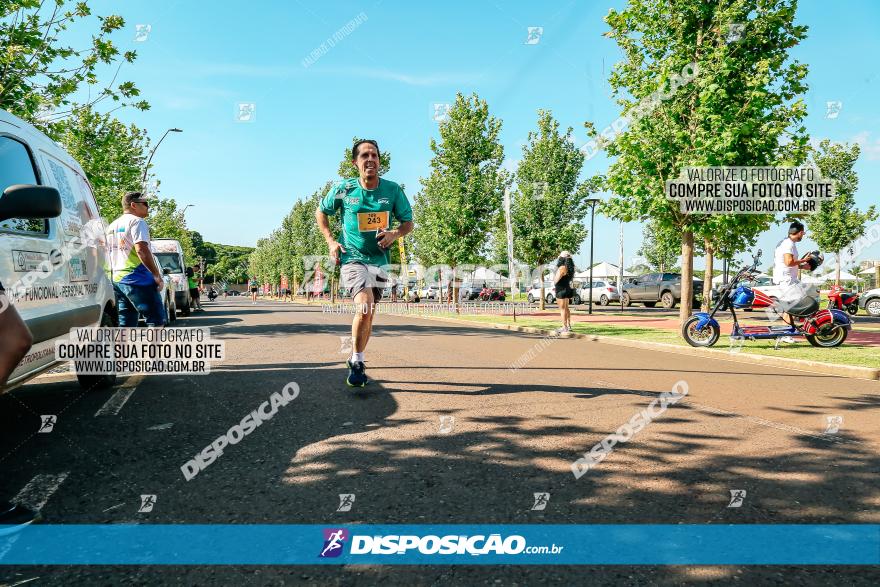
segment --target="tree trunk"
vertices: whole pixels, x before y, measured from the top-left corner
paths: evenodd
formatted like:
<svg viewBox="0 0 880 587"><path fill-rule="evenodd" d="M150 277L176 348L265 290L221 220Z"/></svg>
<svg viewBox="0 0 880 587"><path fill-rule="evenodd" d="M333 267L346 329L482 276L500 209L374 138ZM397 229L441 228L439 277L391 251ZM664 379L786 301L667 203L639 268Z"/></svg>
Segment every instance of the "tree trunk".
<svg viewBox="0 0 880 587"><path fill-rule="evenodd" d="M539 309L542 311L546 309L545 302L545 288L544 286L545 282L545 278L544 269L541 269L540 276L540 295L541 297L539 305Z"/></svg>
<svg viewBox="0 0 880 587"><path fill-rule="evenodd" d="M456 313L460 312L459 311L458 300L458 288L456 282L456 278L457 272L454 267L452 272L451 295L451 303L453 303Z"/></svg>
<svg viewBox="0 0 880 587"><path fill-rule="evenodd" d="M837 258L836 277L835 284L840 287L840 276L842 268L841 251L837 251Z"/></svg>
<svg viewBox="0 0 880 587"><path fill-rule="evenodd" d="M714 259L712 246L708 238L704 239L705 255L705 263L706 267L704 276L702 311L709 312L711 308L711 298L713 271L714 267L713 266Z"/></svg>
<svg viewBox="0 0 880 587"><path fill-rule="evenodd" d="M693 294L693 256L694 236L692 231L689 230L682 233L682 275L681 292L680 315L680 326L683 326L686 321L691 315Z"/></svg>

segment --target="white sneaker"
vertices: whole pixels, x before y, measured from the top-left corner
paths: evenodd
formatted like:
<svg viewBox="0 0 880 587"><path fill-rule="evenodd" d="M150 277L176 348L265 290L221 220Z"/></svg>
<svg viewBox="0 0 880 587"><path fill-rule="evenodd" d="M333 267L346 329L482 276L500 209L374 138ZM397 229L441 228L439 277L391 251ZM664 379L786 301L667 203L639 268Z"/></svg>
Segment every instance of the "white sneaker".
<svg viewBox="0 0 880 587"><path fill-rule="evenodd" d="M785 336L780 338L781 342L792 344L796 342L794 338L790 336Z"/></svg>

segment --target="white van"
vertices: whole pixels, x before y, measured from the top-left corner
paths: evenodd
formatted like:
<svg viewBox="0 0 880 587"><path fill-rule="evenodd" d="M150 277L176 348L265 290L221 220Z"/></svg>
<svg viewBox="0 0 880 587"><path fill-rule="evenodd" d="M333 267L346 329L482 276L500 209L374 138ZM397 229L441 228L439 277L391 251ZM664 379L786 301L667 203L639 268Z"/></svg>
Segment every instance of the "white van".
<svg viewBox="0 0 880 587"><path fill-rule="evenodd" d="M161 265L163 274L170 276L174 287L175 307L180 310L183 316L189 316L192 309L192 302L189 290L183 249L179 241L172 239L153 239L151 244L154 255L158 258Z"/></svg>
<svg viewBox="0 0 880 587"><path fill-rule="evenodd" d="M104 271L107 254L103 222L86 176L79 164L58 145L33 126L0 109L0 263L0 280L6 291L7 300L13 304L33 335L33 346L13 372L4 392L55 365L55 340L67 337L70 329L76 327L114 326L117 322L116 303L112 285ZM116 376L83 375L78 377L81 385L88 388L112 385ZM95 238L81 241L81 229L88 223Z"/></svg>

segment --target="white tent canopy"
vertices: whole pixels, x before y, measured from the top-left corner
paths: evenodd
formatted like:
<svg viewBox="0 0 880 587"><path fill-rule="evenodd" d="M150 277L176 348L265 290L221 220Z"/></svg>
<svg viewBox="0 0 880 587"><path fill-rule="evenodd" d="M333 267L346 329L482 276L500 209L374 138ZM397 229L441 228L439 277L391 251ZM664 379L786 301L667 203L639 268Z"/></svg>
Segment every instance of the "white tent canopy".
<svg viewBox="0 0 880 587"><path fill-rule="evenodd" d="M859 272L859 275L874 275L876 268L872 267L863 270Z"/></svg>
<svg viewBox="0 0 880 587"><path fill-rule="evenodd" d="M845 271L841 271L840 276L840 281L856 281L860 279L859 277L850 273ZM819 278L824 281L829 280L836 280L836 271L833 271Z"/></svg>
<svg viewBox="0 0 880 587"><path fill-rule="evenodd" d="M603 261L593 266L592 271L594 279L605 279L612 278L616 279L618 276L618 266ZM588 268L587 270L575 273L575 278L580 280L589 279L590 277L590 272ZM624 270L623 274L624 278L634 276L634 274Z"/></svg>
<svg viewBox="0 0 880 587"><path fill-rule="evenodd" d="M828 276L815 276L807 274L801 276L800 280L804 283L811 284L822 284L827 280Z"/></svg>
<svg viewBox="0 0 880 587"><path fill-rule="evenodd" d="M486 282L488 283L501 281L507 279L500 274L484 267L478 267L466 279L466 281L479 282Z"/></svg>
<svg viewBox="0 0 880 587"><path fill-rule="evenodd" d="M718 285L723 283L723 273L717 276L713 277L712 282L713 286ZM770 276L764 273L759 273L755 278L765 278ZM734 276L735 272L733 272L728 274L728 283Z"/></svg>

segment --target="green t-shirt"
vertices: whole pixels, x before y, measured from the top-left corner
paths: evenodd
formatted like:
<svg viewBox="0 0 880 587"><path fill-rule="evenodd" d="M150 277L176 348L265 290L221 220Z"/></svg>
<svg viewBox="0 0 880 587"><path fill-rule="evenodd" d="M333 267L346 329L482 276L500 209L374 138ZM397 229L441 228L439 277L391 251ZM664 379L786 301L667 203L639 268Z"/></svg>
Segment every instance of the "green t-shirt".
<svg viewBox="0 0 880 587"><path fill-rule="evenodd" d="M341 254L341 263L360 262L369 265L380 266L388 264L388 252L380 247L375 239L379 228L391 229L391 215L399 222L412 221L412 209L401 187L392 181L380 178L377 188L373 190L364 189L357 178L342 181L333 186L320 202L320 211L328 215L334 215L337 210L342 210L342 233L337 239L346 251Z"/></svg>

